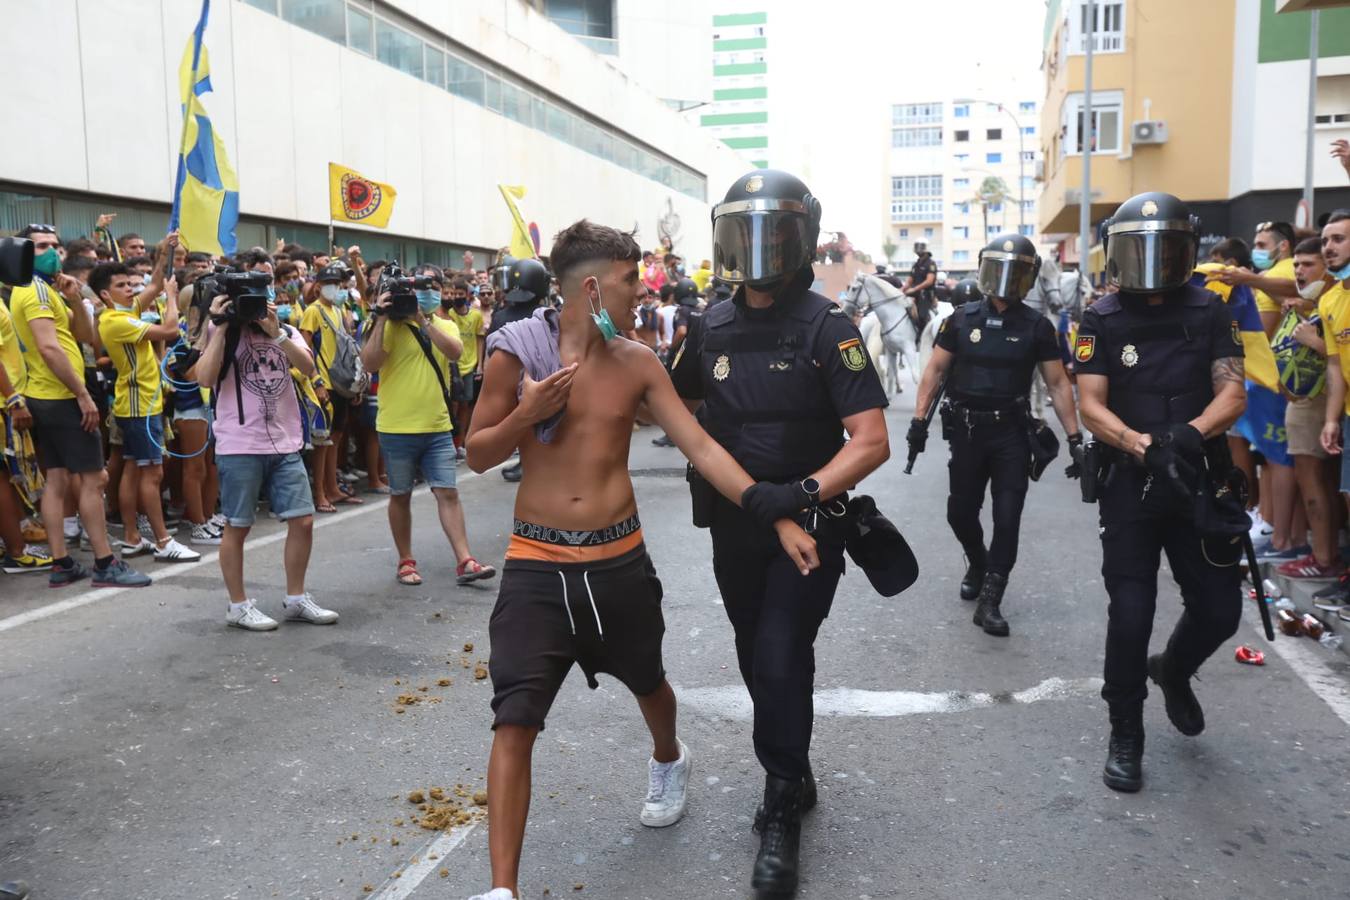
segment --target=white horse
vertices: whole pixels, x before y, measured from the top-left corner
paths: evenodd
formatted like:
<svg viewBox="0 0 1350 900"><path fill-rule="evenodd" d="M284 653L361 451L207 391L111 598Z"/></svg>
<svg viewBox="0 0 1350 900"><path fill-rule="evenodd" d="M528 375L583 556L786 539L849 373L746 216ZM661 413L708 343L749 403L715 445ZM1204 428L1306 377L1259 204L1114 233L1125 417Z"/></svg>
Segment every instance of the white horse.
<svg viewBox="0 0 1350 900"><path fill-rule="evenodd" d="M1050 319L1052 324L1058 324L1060 312L1065 306L1061 284L1061 271L1053 259L1044 259L1042 263L1035 283L1024 299L1024 305ZM1038 368L1033 375L1032 384L1029 400L1033 417L1039 418L1043 416L1045 403L1048 399L1048 391Z"/></svg>
<svg viewBox="0 0 1350 900"><path fill-rule="evenodd" d="M879 372L883 373L883 385L887 392L904 392L897 372L901 356L913 382L916 386L932 349L941 321L953 311L949 303L941 302L921 331L913 315L915 307L914 300L886 281L873 275L859 273L842 304L848 314L865 313L860 329Z"/></svg>

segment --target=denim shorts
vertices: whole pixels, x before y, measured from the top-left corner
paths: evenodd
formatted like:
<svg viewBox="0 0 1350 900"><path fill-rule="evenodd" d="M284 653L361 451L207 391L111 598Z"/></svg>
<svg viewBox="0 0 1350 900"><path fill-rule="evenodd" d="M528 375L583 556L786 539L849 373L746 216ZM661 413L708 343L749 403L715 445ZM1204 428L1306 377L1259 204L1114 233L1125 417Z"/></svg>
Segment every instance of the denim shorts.
<svg viewBox="0 0 1350 900"><path fill-rule="evenodd" d="M175 409L173 413L173 418L174 422L187 420L190 421L199 421L212 422L212 412L210 407L205 405L195 407L186 409Z"/></svg>
<svg viewBox="0 0 1350 900"><path fill-rule="evenodd" d="M160 465L163 459L164 432L162 416L157 414L145 417L116 417L116 422L122 434L123 457L141 467Z"/></svg>
<svg viewBox="0 0 1350 900"><path fill-rule="evenodd" d="M452 489L456 487L456 455L452 430L443 432L425 433L395 433L379 432L379 438L391 495L405 495L412 491L415 472L420 468L423 476L432 488L445 488Z"/></svg>
<svg viewBox="0 0 1350 900"><path fill-rule="evenodd" d="M315 511L306 470L299 453L285 454L226 454L217 456L221 511L231 526L241 528L254 524L257 500L265 490L271 511L282 521L313 515Z"/></svg>

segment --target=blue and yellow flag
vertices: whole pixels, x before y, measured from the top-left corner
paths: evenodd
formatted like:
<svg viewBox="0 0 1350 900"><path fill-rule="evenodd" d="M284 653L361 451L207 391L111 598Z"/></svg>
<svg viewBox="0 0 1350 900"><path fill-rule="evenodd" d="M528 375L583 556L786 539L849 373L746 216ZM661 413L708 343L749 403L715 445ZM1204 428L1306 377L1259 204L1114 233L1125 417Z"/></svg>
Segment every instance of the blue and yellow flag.
<svg viewBox="0 0 1350 900"><path fill-rule="evenodd" d="M1256 305L1255 297L1250 288L1243 285L1231 286L1211 277L1215 271L1224 268L1223 264L1208 263L1196 266L1196 273L1193 283L1219 295L1228 303L1234 320L1238 328L1244 350L1244 366L1246 379L1278 393L1280 381L1273 351L1264 331Z"/></svg>
<svg viewBox="0 0 1350 900"><path fill-rule="evenodd" d="M509 252L516 259L534 258L539 254L529 226L523 217L516 201L524 198L527 190L523 185L497 185L511 214L513 225Z"/></svg>
<svg viewBox="0 0 1350 900"><path fill-rule="evenodd" d="M179 70L180 94L184 119L170 228L179 230L183 245L188 249L218 255L231 255L237 250L235 231L239 215L239 188L236 174L230 165L223 140L214 129L200 97L211 90L209 58L204 42L210 0L203 0L200 18L185 49Z"/></svg>

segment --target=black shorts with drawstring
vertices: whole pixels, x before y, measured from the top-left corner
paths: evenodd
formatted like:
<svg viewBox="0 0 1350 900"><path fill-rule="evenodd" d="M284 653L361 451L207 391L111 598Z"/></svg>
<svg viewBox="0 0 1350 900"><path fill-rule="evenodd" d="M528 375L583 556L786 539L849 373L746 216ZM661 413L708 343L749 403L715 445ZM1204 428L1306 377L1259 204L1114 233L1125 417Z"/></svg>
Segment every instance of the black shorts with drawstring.
<svg viewBox="0 0 1350 900"><path fill-rule="evenodd" d="M661 612L662 587L643 543L613 558L580 562L550 562L528 559L505 560L498 598L488 626L491 645L489 669L493 684L494 729L504 724L543 729L545 719L560 688L574 664L581 666L590 688L597 688L596 674L608 673L639 697L656 692L665 678L661 652L665 621Z"/></svg>

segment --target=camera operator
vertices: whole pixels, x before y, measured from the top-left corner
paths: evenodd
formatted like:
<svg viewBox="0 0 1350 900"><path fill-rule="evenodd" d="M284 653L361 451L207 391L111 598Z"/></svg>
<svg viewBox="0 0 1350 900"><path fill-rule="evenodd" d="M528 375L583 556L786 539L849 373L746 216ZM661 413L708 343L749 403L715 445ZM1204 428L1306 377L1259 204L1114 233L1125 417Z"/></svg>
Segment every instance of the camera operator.
<svg viewBox="0 0 1350 900"><path fill-rule="evenodd" d="M480 564L469 551L464 514L456 487L456 455L450 412L451 365L456 364L463 350L456 323L433 316L442 299L431 277L410 278L392 263L384 271L377 288L376 317L361 356L365 369L380 376L379 405L376 424L390 489L389 521L398 554L397 581L408 586L422 583L411 548L411 494L415 472L419 467L435 498L441 525L456 555L458 584L495 576L495 568Z"/></svg>
<svg viewBox="0 0 1350 900"><path fill-rule="evenodd" d="M256 500L265 490L272 513L287 525L284 559L286 595L282 608L283 619L324 625L336 622L339 614L319 606L305 588L305 576L311 551L314 509L305 468L300 455L304 437L300 404L290 372L292 366L306 377L313 377L316 364L298 332L280 322L265 290L271 286L271 276L256 270L208 276L197 283L214 297L210 309L212 324L207 343L194 371L198 381L213 386L216 403L215 437L221 508L226 521L218 559L229 596L226 624L252 631L274 630L279 623L258 609L244 591L243 544L255 519Z"/></svg>

